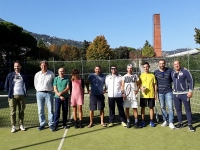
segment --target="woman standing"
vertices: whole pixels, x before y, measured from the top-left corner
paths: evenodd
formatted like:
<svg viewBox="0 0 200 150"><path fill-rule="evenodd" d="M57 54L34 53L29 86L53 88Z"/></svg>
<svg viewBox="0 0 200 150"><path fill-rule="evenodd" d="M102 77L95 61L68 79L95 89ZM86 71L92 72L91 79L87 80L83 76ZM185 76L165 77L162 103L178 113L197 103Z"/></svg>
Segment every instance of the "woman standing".
<svg viewBox="0 0 200 150"><path fill-rule="evenodd" d="M73 107L74 119L75 124L75 128L79 128L77 127L83 128L82 121L82 117L83 115L82 110L82 106L84 102L84 80L80 78L79 71L77 69L73 69L72 71L71 84L70 86L71 90L71 106ZM77 114L77 110L78 108L79 118L79 123L78 125Z"/></svg>

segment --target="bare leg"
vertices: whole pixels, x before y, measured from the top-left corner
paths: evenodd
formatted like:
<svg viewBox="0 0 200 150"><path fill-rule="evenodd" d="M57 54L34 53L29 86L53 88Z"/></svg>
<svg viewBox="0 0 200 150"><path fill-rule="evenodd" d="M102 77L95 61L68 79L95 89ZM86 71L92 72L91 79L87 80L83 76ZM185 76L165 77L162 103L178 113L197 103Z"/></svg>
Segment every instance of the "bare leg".
<svg viewBox="0 0 200 150"><path fill-rule="evenodd" d="M133 108L133 113L134 119L138 119L138 115L137 108Z"/></svg>
<svg viewBox="0 0 200 150"><path fill-rule="evenodd" d="M92 110L90 110L90 124L88 125L92 126L93 122L94 111Z"/></svg>
<svg viewBox="0 0 200 150"><path fill-rule="evenodd" d="M125 108L126 113L126 117L128 120L130 115L129 114L129 108Z"/></svg>
<svg viewBox="0 0 200 150"><path fill-rule="evenodd" d="M77 119L77 106L73 106L74 119L75 122Z"/></svg>
<svg viewBox="0 0 200 150"><path fill-rule="evenodd" d="M152 107L148 109L150 109L150 120L153 120L154 113L154 109Z"/></svg>
<svg viewBox="0 0 200 150"><path fill-rule="evenodd" d="M79 116L79 120L82 120L83 113L82 112L82 105L78 105Z"/></svg>
<svg viewBox="0 0 200 150"><path fill-rule="evenodd" d="M104 110L100 110L100 112L101 124L104 124Z"/></svg>
<svg viewBox="0 0 200 150"><path fill-rule="evenodd" d="M141 112L142 120L144 120L145 116L145 107L141 107Z"/></svg>

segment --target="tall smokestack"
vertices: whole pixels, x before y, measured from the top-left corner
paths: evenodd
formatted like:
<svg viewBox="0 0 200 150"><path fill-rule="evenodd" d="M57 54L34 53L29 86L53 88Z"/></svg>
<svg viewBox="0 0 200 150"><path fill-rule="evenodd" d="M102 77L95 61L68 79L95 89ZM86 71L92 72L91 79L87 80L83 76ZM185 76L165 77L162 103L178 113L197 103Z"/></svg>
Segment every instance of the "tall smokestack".
<svg viewBox="0 0 200 150"><path fill-rule="evenodd" d="M162 53L161 42L161 34L160 19L160 14L154 14L153 19L154 17L154 48L155 56L158 57L162 57Z"/></svg>

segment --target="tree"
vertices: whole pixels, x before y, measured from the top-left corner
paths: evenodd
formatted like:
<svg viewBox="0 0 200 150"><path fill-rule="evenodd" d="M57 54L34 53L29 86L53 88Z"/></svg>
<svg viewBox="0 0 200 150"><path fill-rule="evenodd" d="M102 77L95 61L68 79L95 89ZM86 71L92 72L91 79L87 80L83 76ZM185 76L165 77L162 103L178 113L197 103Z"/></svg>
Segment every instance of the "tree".
<svg viewBox="0 0 200 150"><path fill-rule="evenodd" d="M104 36L100 35L102 36L97 36L89 46L86 52L86 56L87 60L103 60L111 58L113 58L114 55L110 48L110 47L107 43L107 41Z"/></svg>
<svg viewBox="0 0 200 150"><path fill-rule="evenodd" d="M142 49L142 56L145 57L154 57L155 56L154 49L153 48L147 40L146 41Z"/></svg>
<svg viewBox="0 0 200 150"><path fill-rule="evenodd" d="M129 53L130 51L128 47L124 46L125 47L121 46L119 48L115 48L113 51L115 55L115 59L129 59Z"/></svg>
<svg viewBox="0 0 200 150"><path fill-rule="evenodd" d="M195 38L196 44L200 44L200 29L195 28L194 31L195 29L196 34L194 36Z"/></svg>
<svg viewBox="0 0 200 150"><path fill-rule="evenodd" d="M0 22L0 48L1 58L4 54L6 57L7 62L10 58L11 62L13 60L19 60L23 58L29 56L27 55L32 54L28 52L36 50L37 44L37 40L27 32L23 30L23 28L16 25L12 23L4 21L5 22Z"/></svg>
<svg viewBox="0 0 200 150"><path fill-rule="evenodd" d="M84 39L83 44L81 51L81 56L83 60L86 60L86 52L91 42L85 40Z"/></svg>

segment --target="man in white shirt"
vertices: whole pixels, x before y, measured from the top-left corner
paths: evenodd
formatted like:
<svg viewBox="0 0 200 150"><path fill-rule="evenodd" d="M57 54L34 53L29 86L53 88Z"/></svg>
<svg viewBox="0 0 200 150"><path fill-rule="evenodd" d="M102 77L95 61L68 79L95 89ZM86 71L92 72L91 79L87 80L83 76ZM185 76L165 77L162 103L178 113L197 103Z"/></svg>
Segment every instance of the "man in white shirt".
<svg viewBox="0 0 200 150"><path fill-rule="evenodd" d="M24 118L25 102L25 98L27 94L27 91L29 86L27 76L20 72L22 67L18 61L17 61L15 62L14 63L14 72L9 73L6 78L5 84L4 86L6 91L8 91L8 99L10 110L11 123L12 127L11 131L13 134L16 130L16 108L18 105L19 117L20 130L25 131L24 124Z"/></svg>
<svg viewBox="0 0 200 150"><path fill-rule="evenodd" d="M117 67L114 65L112 65L111 68L111 74L107 75L106 78L105 82L107 90L108 90L108 95L109 113L109 122L108 127L110 127L114 126L115 114L115 101L117 104L117 106L121 123L123 127L126 127L125 120L126 122L126 119L123 106L123 100L121 90L122 80L122 76L117 73Z"/></svg>
<svg viewBox="0 0 200 150"><path fill-rule="evenodd" d="M45 126L46 119L45 117L44 110L45 102L46 102L48 110L48 124L51 131L54 131L54 128L53 123L54 125L53 118L53 81L55 76L53 72L49 70L48 69L48 62L46 61L41 61L40 64L41 71L40 71L35 74L34 81L34 85L37 92L36 94L38 109L39 121L40 125L38 128L38 130L43 130Z"/></svg>
<svg viewBox="0 0 200 150"><path fill-rule="evenodd" d="M128 64L127 67L127 74L125 74L122 78L122 89L121 87L122 94L124 101L124 107L126 111L127 124L127 128L130 128L131 126L129 116L129 109L132 108L133 108L134 118L135 118L134 127L137 128L141 128L141 127L138 122L138 114L137 107L138 109L137 95L139 88L140 83L139 81L139 77L135 74L133 72L133 66L132 64Z"/></svg>

